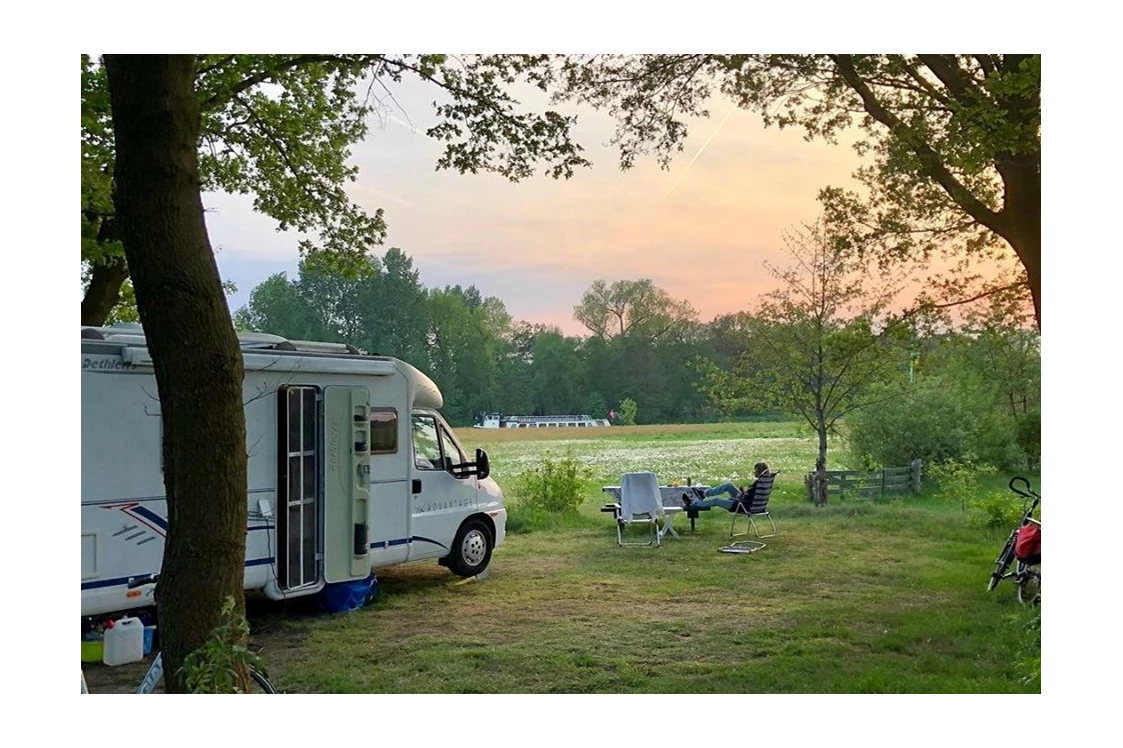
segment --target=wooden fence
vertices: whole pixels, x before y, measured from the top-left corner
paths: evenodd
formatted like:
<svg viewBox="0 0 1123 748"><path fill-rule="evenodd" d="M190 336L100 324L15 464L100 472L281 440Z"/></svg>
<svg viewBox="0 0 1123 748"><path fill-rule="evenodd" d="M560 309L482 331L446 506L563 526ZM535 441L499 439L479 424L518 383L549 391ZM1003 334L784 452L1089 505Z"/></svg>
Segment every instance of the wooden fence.
<svg viewBox="0 0 1123 748"><path fill-rule="evenodd" d="M910 492L919 494L921 482L921 459L916 459L908 467L894 467L871 471L846 470L842 471L826 471L821 480L816 472L808 473L805 480L809 498L818 505L826 504L830 499L846 500L851 499L877 499L889 494Z"/></svg>

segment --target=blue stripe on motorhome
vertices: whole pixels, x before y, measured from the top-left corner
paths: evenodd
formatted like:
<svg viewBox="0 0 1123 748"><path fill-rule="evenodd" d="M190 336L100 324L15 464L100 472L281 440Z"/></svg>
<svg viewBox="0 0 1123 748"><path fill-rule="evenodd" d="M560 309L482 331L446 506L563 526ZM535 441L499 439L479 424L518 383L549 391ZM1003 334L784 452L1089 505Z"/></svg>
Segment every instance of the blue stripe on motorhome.
<svg viewBox="0 0 1123 748"><path fill-rule="evenodd" d="M439 542L425 537L419 536L412 536L408 542L422 541L436 545L447 550L447 546Z"/></svg>
<svg viewBox="0 0 1123 748"><path fill-rule="evenodd" d="M167 520L149 509L141 506L131 508L131 511L138 515L147 519L158 525L160 529L166 531L168 528Z"/></svg>
<svg viewBox="0 0 1123 748"><path fill-rule="evenodd" d="M372 549L385 548L405 544L410 541L404 537L400 539L396 539L385 541L379 541L373 542L369 545Z"/></svg>

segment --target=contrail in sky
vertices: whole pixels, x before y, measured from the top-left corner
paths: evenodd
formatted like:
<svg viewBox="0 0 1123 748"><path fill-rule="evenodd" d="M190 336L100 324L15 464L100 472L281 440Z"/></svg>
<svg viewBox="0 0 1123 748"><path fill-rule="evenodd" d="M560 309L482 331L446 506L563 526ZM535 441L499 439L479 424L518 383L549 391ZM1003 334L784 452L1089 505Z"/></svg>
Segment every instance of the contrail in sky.
<svg viewBox="0 0 1123 748"><path fill-rule="evenodd" d="M411 124L407 123L396 117L392 115L385 115L385 119L386 119L402 126L409 130L415 134L419 131Z"/></svg>
<svg viewBox="0 0 1123 748"><path fill-rule="evenodd" d="M681 182L690 169L721 129L736 108L734 104L729 110L717 127L697 152L680 175L678 179L666 194L665 198L670 196Z"/></svg>

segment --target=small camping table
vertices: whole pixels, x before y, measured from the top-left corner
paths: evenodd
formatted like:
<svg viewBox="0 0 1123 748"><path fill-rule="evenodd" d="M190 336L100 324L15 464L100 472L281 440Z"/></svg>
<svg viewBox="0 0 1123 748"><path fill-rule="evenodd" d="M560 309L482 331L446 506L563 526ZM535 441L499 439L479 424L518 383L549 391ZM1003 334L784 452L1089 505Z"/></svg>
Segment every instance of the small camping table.
<svg viewBox="0 0 1123 748"><path fill-rule="evenodd" d="M685 511L681 498L684 492L689 492L692 487L686 486L660 486L660 492L665 514L663 524L659 531L661 537L668 533L676 538L680 537L673 525L673 518L677 513ZM613 496L615 502L606 504L601 508L602 512L613 514L614 518L618 516L620 509L620 486L603 486L602 491ZM708 488L708 486L695 486L694 488Z"/></svg>

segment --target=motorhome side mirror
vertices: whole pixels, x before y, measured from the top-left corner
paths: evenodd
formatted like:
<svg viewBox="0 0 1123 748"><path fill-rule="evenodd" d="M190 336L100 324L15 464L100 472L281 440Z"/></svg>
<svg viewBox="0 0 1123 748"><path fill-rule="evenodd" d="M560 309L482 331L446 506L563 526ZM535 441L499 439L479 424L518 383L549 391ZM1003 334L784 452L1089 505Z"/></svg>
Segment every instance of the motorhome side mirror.
<svg viewBox="0 0 1123 748"><path fill-rule="evenodd" d="M490 465L487 453L481 448L476 448L476 473L479 479L486 479L490 473Z"/></svg>

